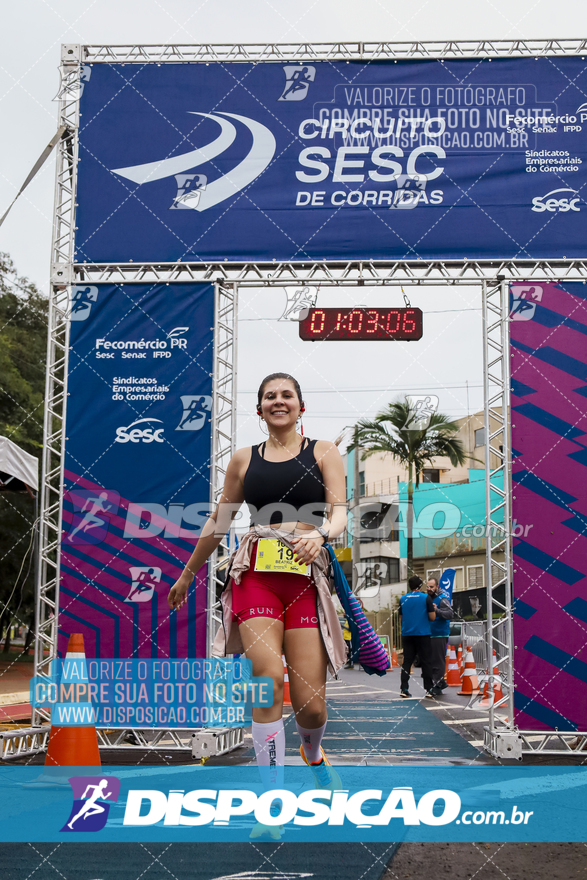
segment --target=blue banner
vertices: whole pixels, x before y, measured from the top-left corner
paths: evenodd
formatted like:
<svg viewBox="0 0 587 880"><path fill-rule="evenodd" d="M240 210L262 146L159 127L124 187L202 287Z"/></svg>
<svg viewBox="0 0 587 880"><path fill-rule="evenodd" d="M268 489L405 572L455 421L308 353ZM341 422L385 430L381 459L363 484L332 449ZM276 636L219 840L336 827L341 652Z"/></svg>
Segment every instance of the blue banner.
<svg viewBox="0 0 587 880"><path fill-rule="evenodd" d="M64 657L70 633L83 633L87 657L203 657L206 652L206 571L199 572L185 608L169 613L166 596L192 552L209 510L210 490L214 290L212 284L77 285L72 291L65 457L65 484L59 603L59 653Z"/></svg>
<svg viewBox="0 0 587 880"><path fill-rule="evenodd" d="M445 593L451 603L453 594L454 583L456 572L455 568L446 568L443 572L439 582L439 586L443 593Z"/></svg>
<svg viewBox="0 0 587 880"><path fill-rule="evenodd" d="M459 60L283 63L86 64L81 104L76 260L129 262L361 259L583 258L587 229L585 199L586 64L581 57Z"/></svg>
<svg viewBox="0 0 587 880"><path fill-rule="evenodd" d="M283 826L281 842L396 841L587 841L586 804L587 769L583 767L443 767L337 766L345 790L316 789L309 767L286 766L284 785L277 789L263 789L257 767L179 766L165 768L142 766L138 767L79 767L47 768L16 766L0 770L0 841L119 842L126 841L197 842L246 842L257 822L265 826ZM279 809L270 807L277 800Z"/></svg>
<svg viewBox="0 0 587 880"><path fill-rule="evenodd" d="M129 726L180 728L203 725L207 727L247 726L251 724L253 706L273 706L273 680L268 677L253 677L251 661L246 659L138 660L67 658L51 661L51 676L34 676L30 683L30 700L32 707L50 707L52 723L61 726L95 725L99 727L124 728Z"/></svg>

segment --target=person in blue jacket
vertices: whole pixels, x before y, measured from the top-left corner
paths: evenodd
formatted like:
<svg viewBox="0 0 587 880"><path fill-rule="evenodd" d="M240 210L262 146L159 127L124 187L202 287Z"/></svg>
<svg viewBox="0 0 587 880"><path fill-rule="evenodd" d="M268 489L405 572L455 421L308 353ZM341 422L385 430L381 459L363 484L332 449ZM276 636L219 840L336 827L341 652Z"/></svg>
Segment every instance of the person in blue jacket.
<svg viewBox="0 0 587 880"><path fill-rule="evenodd" d="M431 650L432 684L431 693L435 696L440 696L447 685L444 679L446 650L450 631L450 621L454 615L448 594L440 587L436 578L432 577L427 580L427 589L436 611L436 618L431 624Z"/></svg>
<svg viewBox="0 0 587 880"><path fill-rule="evenodd" d="M430 657L431 621L435 621L436 613L432 599L428 594L421 591L423 584L422 579L415 575L408 579L409 592L401 597L399 610L402 620L403 661L401 675L400 696L406 698L411 696L408 688L411 670L416 654L419 654L422 667L422 675L427 697L431 697L432 679Z"/></svg>

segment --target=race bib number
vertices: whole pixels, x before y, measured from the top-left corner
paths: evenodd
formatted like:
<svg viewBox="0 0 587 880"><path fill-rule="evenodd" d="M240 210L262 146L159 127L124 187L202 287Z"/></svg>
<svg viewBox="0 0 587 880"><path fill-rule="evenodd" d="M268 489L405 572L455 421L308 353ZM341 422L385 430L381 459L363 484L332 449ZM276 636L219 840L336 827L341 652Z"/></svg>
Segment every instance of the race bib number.
<svg viewBox="0 0 587 880"><path fill-rule="evenodd" d="M277 539L260 538L257 545L257 551L255 565L255 571L267 571L288 572L305 575L309 574L309 566L305 564L300 564L295 561L293 551Z"/></svg>

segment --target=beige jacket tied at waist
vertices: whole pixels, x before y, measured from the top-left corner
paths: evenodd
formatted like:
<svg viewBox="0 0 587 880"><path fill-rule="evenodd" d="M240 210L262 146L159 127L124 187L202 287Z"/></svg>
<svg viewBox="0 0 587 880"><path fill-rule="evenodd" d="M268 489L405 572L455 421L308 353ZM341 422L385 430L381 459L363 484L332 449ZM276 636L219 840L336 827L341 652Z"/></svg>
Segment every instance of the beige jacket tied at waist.
<svg viewBox="0 0 587 880"><path fill-rule="evenodd" d="M249 570L253 545L260 538L282 538L286 544L292 536L291 532L263 526L254 526L242 537L239 547L231 556L228 568L230 575L221 597L223 620L223 626L218 629L213 645L212 656L219 657L244 651L237 623L233 622L232 605L232 581L240 583L243 571ZM331 592L331 582L329 576L329 558L327 550L323 549L312 564L312 578L318 592L317 611L320 630L327 654L330 672L334 675L346 663L347 655L344 639Z"/></svg>

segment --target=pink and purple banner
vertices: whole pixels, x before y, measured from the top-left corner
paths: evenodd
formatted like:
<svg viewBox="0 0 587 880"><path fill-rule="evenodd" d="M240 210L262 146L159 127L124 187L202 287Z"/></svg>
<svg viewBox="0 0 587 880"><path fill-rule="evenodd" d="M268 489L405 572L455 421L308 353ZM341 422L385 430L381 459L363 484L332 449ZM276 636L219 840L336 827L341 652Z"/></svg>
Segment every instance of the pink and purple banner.
<svg viewBox="0 0 587 880"><path fill-rule="evenodd" d="M545 284L521 283L510 286L512 467L514 536L513 549L515 721L521 729L587 730L587 287L585 283Z"/></svg>

